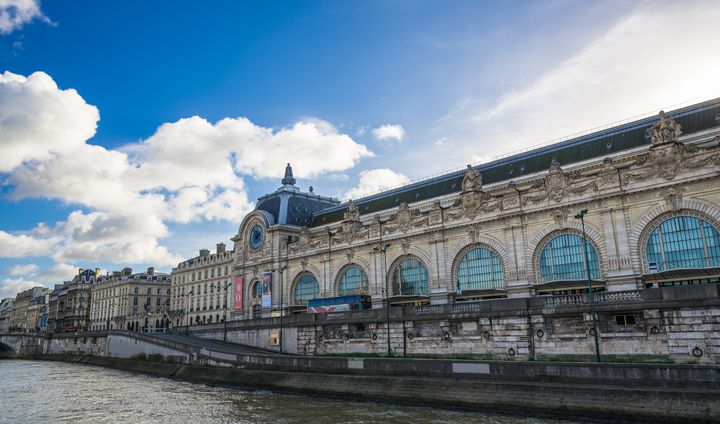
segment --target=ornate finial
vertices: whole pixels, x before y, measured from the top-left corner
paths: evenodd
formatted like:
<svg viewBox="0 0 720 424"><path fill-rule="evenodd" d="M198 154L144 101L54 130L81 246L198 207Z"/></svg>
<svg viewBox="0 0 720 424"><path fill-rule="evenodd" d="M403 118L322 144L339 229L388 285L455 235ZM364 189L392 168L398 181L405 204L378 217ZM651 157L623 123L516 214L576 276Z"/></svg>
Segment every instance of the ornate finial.
<svg viewBox="0 0 720 424"><path fill-rule="evenodd" d="M309 188L309 192L312 193L314 192L314 189L311 185Z"/></svg>
<svg viewBox="0 0 720 424"><path fill-rule="evenodd" d="M290 164L289 162L286 166L284 178L282 179L282 183L283 185L287 185L294 186L296 182L295 178L293 176L292 168Z"/></svg>
<svg viewBox="0 0 720 424"><path fill-rule="evenodd" d="M646 131L649 133L652 145L674 142L681 134L681 125L677 123L672 119L667 117L664 111L659 111L659 120L653 124L653 126Z"/></svg>

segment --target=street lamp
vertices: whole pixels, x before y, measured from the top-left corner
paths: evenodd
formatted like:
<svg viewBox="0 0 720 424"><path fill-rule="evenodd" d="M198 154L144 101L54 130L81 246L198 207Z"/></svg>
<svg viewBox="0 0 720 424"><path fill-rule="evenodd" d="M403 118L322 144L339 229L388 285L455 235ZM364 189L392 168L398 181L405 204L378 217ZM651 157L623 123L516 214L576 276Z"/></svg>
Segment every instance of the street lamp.
<svg viewBox="0 0 720 424"><path fill-rule="evenodd" d="M186 330L185 335L188 336L189 334L189 328L190 324L189 319L189 312L190 296L194 294L193 290L191 290L185 295L188 299L188 305L186 309Z"/></svg>
<svg viewBox="0 0 720 424"><path fill-rule="evenodd" d="M386 256L387 249L390 247L390 243L386 243L382 248L376 247L372 250L382 252L383 256L383 270L385 281L385 286L384 290L385 294L386 324L387 332L387 352L388 356L392 356L392 353L390 341L390 328L389 305L389 293L387 269Z"/></svg>
<svg viewBox="0 0 720 424"><path fill-rule="evenodd" d="M591 274L589 262L589 256L587 248L587 241L584 222L584 217L588 211L587 209L581 209L574 219L580 219L582 228L583 247L588 285L588 294L591 307L591 313L593 325L593 329L596 355L596 361L601 363L601 358L598 335L596 314L595 313Z"/></svg>
<svg viewBox="0 0 720 424"><path fill-rule="evenodd" d="M232 282L228 282L228 283L224 285L225 299L224 298L225 305L225 309L224 330L224 334L223 341L227 343L227 332L228 308L227 295L228 289L232 284Z"/></svg>

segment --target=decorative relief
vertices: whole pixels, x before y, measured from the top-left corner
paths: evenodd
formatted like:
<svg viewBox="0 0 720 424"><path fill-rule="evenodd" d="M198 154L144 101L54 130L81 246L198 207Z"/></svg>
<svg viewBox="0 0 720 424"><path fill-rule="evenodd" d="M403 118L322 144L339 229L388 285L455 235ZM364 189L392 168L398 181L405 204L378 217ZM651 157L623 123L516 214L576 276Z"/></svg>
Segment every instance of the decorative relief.
<svg viewBox="0 0 720 424"><path fill-rule="evenodd" d="M352 262L355 255L355 253L354 249L350 248L349 248L345 250L345 255L347 259L347 262L350 263Z"/></svg>
<svg viewBox="0 0 720 424"><path fill-rule="evenodd" d="M617 188L620 184L620 176L619 172L614 163L612 158L608 157L603 160L602 168L598 174L598 185L603 189Z"/></svg>
<svg viewBox="0 0 720 424"><path fill-rule="evenodd" d="M553 213L553 216L554 220L559 227L565 227L567 222L567 218L568 212L566 208L556 208Z"/></svg>
<svg viewBox="0 0 720 424"><path fill-rule="evenodd" d="M434 225L442 223L443 217L442 209L441 205L439 201L434 201L428 215L428 225Z"/></svg>
<svg viewBox="0 0 720 424"><path fill-rule="evenodd" d="M416 210L411 210L406 202L402 202L399 206L397 211L384 226L384 233L386 234L400 231L404 233L415 227L427 226L428 221L428 217L423 215L422 213Z"/></svg>
<svg viewBox="0 0 720 424"><path fill-rule="evenodd" d="M682 207L682 203L683 189L680 187L669 187L666 191L663 197L667 204L669 209L673 211L677 211Z"/></svg>
<svg viewBox="0 0 720 424"><path fill-rule="evenodd" d="M553 161L550 166L548 175L544 179L535 183L530 189L531 193L523 196L523 205L541 202L549 198L555 202L561 202L568 194L581 194L587 191L597 191L598 187L595 181L587 182L581 182L582 175L577 171L567 174L562 169L560 165L557 161ZM539 192L532 191L539 189Z"/></svg>

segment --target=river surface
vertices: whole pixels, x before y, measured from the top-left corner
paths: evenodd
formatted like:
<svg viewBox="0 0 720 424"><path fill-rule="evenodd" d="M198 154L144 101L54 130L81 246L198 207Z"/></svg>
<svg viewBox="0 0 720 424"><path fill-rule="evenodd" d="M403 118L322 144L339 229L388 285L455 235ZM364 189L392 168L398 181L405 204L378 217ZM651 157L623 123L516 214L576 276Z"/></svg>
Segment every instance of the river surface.
<svg viewBox="0 0 720 424"><path fill-rule="evenodd" d="M424 407L402 406L371 402L361 402L276 393L268 391L255 391L188 383L109 369L95 366L57 362L21 360L0 360L0 423L239 423L311 423L318 424L359 423L405 423L409 424L444 423L519 424L549 424L561 421L520 417L499 416L474 412L452 411Z"/></svg>

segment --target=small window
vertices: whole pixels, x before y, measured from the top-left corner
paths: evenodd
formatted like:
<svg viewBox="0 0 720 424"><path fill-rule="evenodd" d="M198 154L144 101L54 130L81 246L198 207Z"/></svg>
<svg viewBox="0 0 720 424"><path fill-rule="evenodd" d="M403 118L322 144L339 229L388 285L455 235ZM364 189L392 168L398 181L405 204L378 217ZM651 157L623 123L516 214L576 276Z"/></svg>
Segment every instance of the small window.
<svg viewBox="0 0 720 424"><path fill-rule="evenodd" d="M635 325L636 322L634 314L629 314L625 315L616 315L615 317L617 326L618 325Z"/></svg>

